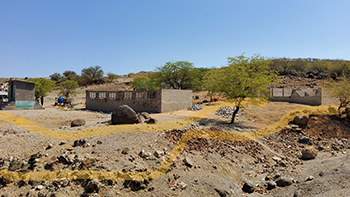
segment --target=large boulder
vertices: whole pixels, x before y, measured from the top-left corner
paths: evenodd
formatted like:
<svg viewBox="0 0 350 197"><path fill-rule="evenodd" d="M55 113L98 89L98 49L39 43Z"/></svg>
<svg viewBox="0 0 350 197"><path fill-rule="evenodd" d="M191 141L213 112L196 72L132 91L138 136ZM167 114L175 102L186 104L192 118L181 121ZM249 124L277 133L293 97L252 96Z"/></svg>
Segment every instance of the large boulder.
<svg viewBox="0 0 350 197"><path fill-rule="evenodd" d="M121 105L114 110L111 117L111 123L114 124L130 124L139 123L141 122L137 113L130 107L126 105Z"/></svg>
<svg viewBox="0 0 350 197"><path fill-rule="evenodd" d="M317 155L317 151L314 147L310 146L303 148L302 151L302 159L308 160L310 159L314 159Z"/></svg>
<svg viewBox="0 0 350 197"><path fill-rule="evenodd" d="M84 119L76 119L71 122L71 127L73 127L84 126L86 122L85 121Z"/></svg>
<svg viewBox="0 0 350 197"><path fill-rule="evenodd" d="M307 125L307 124L309 120L309 116L307 115L298 115L300 116L296 116L293 121L295 123L293 124L302 125Z"/></svg>

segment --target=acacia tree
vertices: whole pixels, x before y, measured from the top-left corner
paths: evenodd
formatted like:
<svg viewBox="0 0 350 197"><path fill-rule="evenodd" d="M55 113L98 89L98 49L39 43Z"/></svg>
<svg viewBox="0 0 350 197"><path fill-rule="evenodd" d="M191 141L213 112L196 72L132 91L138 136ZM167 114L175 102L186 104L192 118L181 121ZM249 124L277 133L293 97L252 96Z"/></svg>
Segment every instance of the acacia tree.
<svg viewBox="0 0 350 197"><path fill-rule="evenodd" d="M44 103L44 97L47 96L48 93L52 91L55 86L55 82L49 79L41 78L29 78L28 81L35 82L35 95L36 99L40 98L41 102L41 105L45 104Z"/></svg>
<svg viewBox="0 0 350 197"><path fill-rule="evenodd" d="M114 82L112 81L118 78L118 75L110 72L107 73L107 78L111 81L109 82Z"/></svg>
<svg viewBox="0 0 350 197"><path fill-rule="evenodd" d="M203 77L202 82L202 86L203 84L204 89L208 91L208 95L210 96L210 100L212 100L212 96L215 94L217 86L213 81L216 81L218 76L219 76L219 69L213 69L211 70L206 72Z"/></svg>
<svg viewBox="0 0 350 197"><path fill-rule="evenodd" d="M76 80L74 81L78 80L79 76L77 75L75 71L70 71L68 70L63 72L63 76L66 77L62 80Z"/></svg>
<svg viewBox="0 0 350 197"><path fill-rule="evenodd" d="M89 75L92 79L98 79L102 77L103 77L104 72L103 71L100 66L99 66L95 65L97 66L93 66L86 68L82 69L81 73L82 75L85 74Z"/></svg>
<svg viewBox="0 0 350 197"><path fill-rule="evenodd" d="M162 87L162 88L185 89L190 89L194 90L198 89L199 86L200 88L200 79L201 75L200 70L194 67L193 65L194 64L187 61L179 61L175 62L166 62L164 66L156 68L156 72L150 75L150 78L154 81L156 85Z"/></svg>
<svg viewBox="0 0 350 197"><path fill-rule="evenodd" d="M61 83L61 90L60 92L67 100L69 96L75 95L75 89L79 87L79 85L76 81L70 80L66 80Z"/></svg>
<svg viewBox="0 0 350 197"><path fill-rule="evenodd" d="M48 77L52 78L50 79L57 82L62 78L61 74L56 72L56 73L53 74Z"/></svg>
<svg viewBox="0 0 350 197"><path fill-rule="evenodd" d="M234 57L228 57L228 66L208 73L205 77L208 83L209 82L213 84L210 87L206 86L207 90L217 93L227 98L229 101L234 102L235 108L232 118L230 123L234 123L235 117L241 107L243 107L243 101L249 98L253 101L257 102L262 99L267 98L267 94L268 90L266 86L278 79L276 72L270 69L269 65L270 61L259 55L255 55L250 58L247 58L242 55Z"/></svg>
<svg viewBox="0 0 350 197"><path fill-rule="evenodd" d="M343 77L340 77L339 81L330 81L326 82L326 91L328 91L332 97L339 99L340 104L339 105L338 110L339 112L341 108L348 108L350 104L350 79L345 76L341 76Z"/></svg>

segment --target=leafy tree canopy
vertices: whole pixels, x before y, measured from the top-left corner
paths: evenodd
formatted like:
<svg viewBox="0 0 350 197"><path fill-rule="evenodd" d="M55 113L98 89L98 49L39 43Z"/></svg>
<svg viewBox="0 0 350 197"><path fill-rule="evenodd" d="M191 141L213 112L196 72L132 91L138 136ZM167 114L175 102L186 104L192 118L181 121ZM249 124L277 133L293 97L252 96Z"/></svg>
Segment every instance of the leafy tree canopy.
<svg viewBox="0 0 350 197"><path fill-rule="evenodd" d="M204 78L205 84L205 88L209 91L219 94L225 97L234 103L236 108L231 120L231 123L234 123L234 118L240 107L243 107L243 101L249 98L253 101L259 101L260 99L267 98L266 94L268 91L267 86L273 82L278 79L276 72L270 69L269 65L270 61L259 55L255 55L250 58L249 58L242 55L234 57L228 57L228 66L220 69L209 71L205 74Z"/></svg>
<svg viewBox="0 0 350 197"><path fill-rule="evenodd" d="M61 89L60 93L66 98L68 98L70 96L74 96L76 94L75 89L79 87L79 85L76 81L70 80L66 80L61 83Z"/></svg>
<svg viewBox="0 0 350 197"><path fill-rule="evenodd" d="M63 74L65 77L64 81L65 80L78 80L79 76L77 75L75 71L67 71L69 70L65 71L64 70Z"/></svg>
<svg viewBox="0 0 350 197"><path fill-rule="evenodd" d="M81 73L82 75L85 74L89 76L94 79L98 79L102 77L103 77L104 72L103 71L100 66L96 66L98 65L94 66L90 66L92 67L82 69Z"/></svg>
<svg viewBox="0 0 350 197"><path fill-rule="evenodd" d="M151 82L151 79L147 76L138 76L134 78L132 83L132 87L136 90L154 90L158 89L158 88L152 80Z"/></svg>
<svg viewBox="0 0 350 197"><path fill-rule="evenodd" d="M325 87L327 92L329 92L332 97L335 98L339 99L339 103L340 102L338 110L339 110L342 108L346 108L350 107L350 79L345 76L343 76L337 81L331 80L325 83Z"/></svg>
<svg viewBox="0 0 350 197"><path fill-rule="evenodd" d="M110 81L111 82L115 79L119 78L118 77L118 75L110 72L108 72L107 75L107 77Z"/></svg>
<svg viewBox="0 0 350 197"><path fill-rule="evenodd" d="M196 90L200 88L200 84L201 78L203 74L200 69L195 68L191 62L185 61L179 61L175 62L166 62L164 66L156 68L156 73L150 74L150 78L154 81L156 85L163 88L184 89L189 89Z"/></svg>
<svg viewBox="0 0 350 197"><path fill-rule="evenodd" d="M49 79L41 78L29 78L28 81L35 82L36 82L35 87L35 96L36 98L43 97L47 96L48 93L52 91L55 86L55 82Z"/></svg>
<svg viewBox="0 0 350 197"><path fill-rule="evenodd" d="M51 80L58 82L62 77L60 73L55 73L49 76Z"/></svg>

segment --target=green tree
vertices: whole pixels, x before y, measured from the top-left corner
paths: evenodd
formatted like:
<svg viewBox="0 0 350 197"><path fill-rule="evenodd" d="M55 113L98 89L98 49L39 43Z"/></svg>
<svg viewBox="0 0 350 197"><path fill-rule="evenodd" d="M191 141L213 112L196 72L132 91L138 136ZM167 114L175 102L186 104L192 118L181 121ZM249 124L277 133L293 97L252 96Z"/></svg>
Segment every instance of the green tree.
<svg viewBox="0 0 350 197"><path fill-rule="evenodd" d="M92 77L86 74L81 75L78 79L78 82L79 86L83 86L87 85L92 84L94 80L93 79Z"/></svg>
<svg viewBox="0 0 350 197"><path fill-rule="evenodd" d="M79 85L76 81L70 80L66 80L61 83L61 88L60 93L66 98L68 98L70 96L74 96L76 94L75 89L79 87Z"/></svg>
<svg viewBox="0 0 350 197"><path fill-rule="evenodd" d="M201 76L199 70L194 67L192 63L185 61L179 61L175 62L166 62L164 66L156 68L156 72L150 75L150 78L154 81L156 85L162 87L162 88L185 89L190 89L194 90L199 89L200 85L200 78Z"/></svg>
<svg viewBox="0 0 350 197"><path fill-rule="evenodd" d="M35 82L35 95L36 99L40 98L41 100L41 105L45 104L44 103L44 97L47 96L48 93L52 91L55 86L55 82L49 79L41 78L29 78L28 81Z"/></svg>
<svg viewBox="0 0 350 197"><path fill-rule="evenodd" d="M203 84L204 89L208 91L208 96L210 96L210 100L212 100L212 96L215 94L217 87L216 83L214 83L217 79L218 76L219 78L219 74L220 70L218 69L213 69L211 70L206 72L203 77L202 82L202 86Z"/></svg>
<svg viewBox="0 0 350 197"><path fill-rule="evenodd" d="M210 90L225 97L230 101L234 103L236 108L232 116L231 123L234 123L235 117L241 107L243 107L243 101L249 98L251 102L258 102L262 99L266 99L268 94L266 94L268 91L267 86L278 79L276 72L270 69L270 61L259 55L252 56L251 58L247 58L242 55L234 57L228 57L228 66L220 69L206 76L206 80L212 82L214 88Z"/></svg>
<svg viewBox="0 0 350 197"><path fill-rule="evenodd" d="M63 76L66 77L62 80L73 80L77 81L79 77L76 73L75 71L70 71L68 70L63 72Z"/></svg>
<svg viewBox="0 0 350 197"><path fill-rule="evenodd" d="M96 66L98 65L94 66L90 66L92 67L82 69L81 73L82 75L84 74L88 75L93 79L101 79L99 78L103 77L104 72L103 71L100 66Z"/></svg>
<svg viewBox="0 0 350 197"><path fill-rule="evenodd" d="M60 73L55 73L49 76L51 80L58 82L62 77Z"/></svg>
<svg viewBox="0 0 350 197"><path fill-rule="evenodd" d="M350 80L348 77L344 76L342 76L338 81L332 80L326 82L325 84L325 88L328 93L330 93L331 97L339 99L340 104L339 105L338 110L340 110L342 108L349 108L350 106Z"/></svg>
<svg viewBox="0 0 350 197"><path fill-rule="evenodd" d="M107 73L107 78L111 81L109 82L114 82L112 81L118 78L118 75L110 72Z"/></svg>
<svg viewBox="0 0 350 197"><path fill-rule="evenodd" d="M155 90L159 88L155 85L155 84L149 77L145 76L138 76L134 78L132 83L132 87L136 90Z"/></svg>

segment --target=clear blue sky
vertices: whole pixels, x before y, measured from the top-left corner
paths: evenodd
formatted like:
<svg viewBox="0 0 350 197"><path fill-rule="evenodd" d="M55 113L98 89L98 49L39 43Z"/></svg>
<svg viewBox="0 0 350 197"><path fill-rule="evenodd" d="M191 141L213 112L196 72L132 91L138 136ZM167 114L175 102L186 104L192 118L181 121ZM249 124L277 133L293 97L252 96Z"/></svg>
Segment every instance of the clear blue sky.
<svg viewBox="0 0 350 197"><path fill-rule="evenodd" d="M182 60L192 62L197 67L221 67L227 63L227 58L243 54L250 57L256 53L268 58L272 57L338 59L350 60L350 0L334 0L330 1L316 0L295 0L291 1L273 0L171 0L112 0L108 1L82 0L0 0L0 77L47 77L55 72L62 73L67 70L71 70L80 75L83 68L100 65L105 73L110 72L120 75L142 71L151 71L169 61L177 61Z"/></svg>

